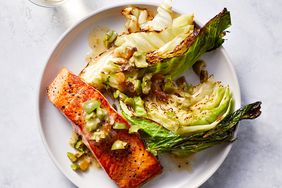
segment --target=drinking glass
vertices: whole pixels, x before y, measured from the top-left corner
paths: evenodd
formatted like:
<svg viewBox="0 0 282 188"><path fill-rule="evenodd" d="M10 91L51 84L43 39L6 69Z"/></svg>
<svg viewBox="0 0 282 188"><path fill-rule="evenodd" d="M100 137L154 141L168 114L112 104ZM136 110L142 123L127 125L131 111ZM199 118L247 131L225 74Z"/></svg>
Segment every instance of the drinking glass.
<svg viewBox="0 0 282 188"><path fill-rule="evenodd" d="M31 2L37 5L45 7L55 7L60 5L66 1L68 0L28 0Z"/></svg>

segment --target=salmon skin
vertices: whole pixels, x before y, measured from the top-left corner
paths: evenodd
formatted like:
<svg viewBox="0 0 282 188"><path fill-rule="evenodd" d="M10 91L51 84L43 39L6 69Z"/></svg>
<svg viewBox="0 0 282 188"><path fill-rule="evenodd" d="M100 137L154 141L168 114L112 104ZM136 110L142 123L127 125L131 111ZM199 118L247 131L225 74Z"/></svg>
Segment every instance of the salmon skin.
<svg viewBox="0 0 282 188"><path fill-rule="evenodd" d="M50 85L47 90L49 99L72 123L76 132L77 132L82 136L84 141L111 179L114 180L117 185L122 188L130 188L139 187L151 178L161 173L162 168L156 157L147 151L143 142L138 133L129 134L127 129L119 130L113 129L111 123L103 123L100 129L106 132L106 137L97 141L91 139L92 134L87 131L85 127L83 104L90 99L98 100L101 104L101 108L105 109L113 122L122 123L126 125L129 129L130 124L120 115L114 110L104 96L97 90L91 86L85 83L77 76L70 72L66 69L62 69L55 79ZM111 150L111 146L117 139L127 143L126 149L115 150ZM99 187L98 183L97 181L97 186Z"/></svg>

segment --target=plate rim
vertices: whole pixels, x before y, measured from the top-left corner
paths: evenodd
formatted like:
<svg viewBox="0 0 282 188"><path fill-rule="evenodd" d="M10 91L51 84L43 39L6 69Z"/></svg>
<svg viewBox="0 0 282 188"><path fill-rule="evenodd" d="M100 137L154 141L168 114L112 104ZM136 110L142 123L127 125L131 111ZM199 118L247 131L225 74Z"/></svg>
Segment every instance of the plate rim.
<svg viewBox="0 0 282 188"><path fill-rule="evenodd" d="M158 7L160 3L156 2L150 2L146 1L138 2L130 2L121 2L110 5L107 5L92 11L88 14L77 21L65 31L63 32L52 47L47 56L45 63L43 67L40 71L40 75L39 82L36 88L37 95L36 98L36 111L38 130L43 144L49 156L56 167L68 180L78 187L83 186L77 180L72 178L68 173L65 173L61 165L57 160L54 155L50 148L43 131L41 118L40 113L40 102L43 76L46 70L46 68L52 56L57 49L62 40L83 22L100 13L107 10L116 8L124 6L135 5L135 6L142 5L154 6ZM197 181L195 187L199 187L209 179L219 168L221 166L228 155L232 147L233 143L229 143L224 149L224 152L213 168L208 170L202 177L201 180ZM231 72L233 78L235 78L234 83L236 88L238 92L238 101L235 102L241 107L241 94L239 82L236 72L231 60L224 47L222 46L218 49L223 55L227 59L227 64ZM184 13L181 10L173 8L173 12L174 11L178 13ZM239 127L238 125L234 134L237 135ZM201 25L202 23L196 19L195 19L197 23ZM186 183L180 187L182 187L188 184Z"/></svg>

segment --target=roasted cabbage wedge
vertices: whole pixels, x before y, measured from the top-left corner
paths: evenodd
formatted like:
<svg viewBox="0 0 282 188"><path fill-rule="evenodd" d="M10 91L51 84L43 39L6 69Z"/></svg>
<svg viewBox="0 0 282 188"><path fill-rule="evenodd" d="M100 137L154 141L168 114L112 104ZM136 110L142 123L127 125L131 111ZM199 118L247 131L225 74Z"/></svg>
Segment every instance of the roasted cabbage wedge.
<svg viewBox="0 0 282 188"><path fill-rule="evenodd" d="M110 88L119 90L131 95L139 95L141 90L138 86L142 86L142 79L148 74L155 74L160 73L166 75L170 75L174 78L181 74L195 63L203 53L214 49L220 46L224 41L223 37L225 29L229 27L231 23L230 18L230 14L225 8L222 12L208 22L203 28L199 29L195 28L193 19L193 15L182 15L173 19L171 23L164 24L163 30L159 31L143 31L120 35L115 41L114 46L90 62L83 70L80 75L83 80L89 84L101 90ZM146 90L143 94L148 92Z"/></svg>
<svg viewBox="0 0 282 188"><path fill-rule="evenodd" d="M254 119L258 117L261 113L260 109L261 107L261 102L256 102L245 106L228 115L217 125L212 129L207 131L203 131L187 136L182 136L175 133L163 127L158 123L146 118L142 117L138 117L128 114L126 109L122 108L122 113L125 118L130 122L132 126L129 131L131 133L140 132L145 140L149 151L151 151L154 155L158 155L160 153L167 152L172 153L179 156L183 156L198 152L200 151L219 144L232 142L236 139L235 132L239 121L245 119Z"/></svg>
<svg viewBox="0 0 282 188"><path fill-rule="evenodd" d="M158 95L149 95L146 97L144 99L145 108L147 112L148 118L160 124L166 128L180 135L185 135L197 132L209 130L213 128L223 120L232 110L232 95L229 87L224 87L220 82L216 82L210 79L205 82L196 86L192 87L186 92L177 88L176 92L171 94L166 94L166 99L162 100Z"/></svg>

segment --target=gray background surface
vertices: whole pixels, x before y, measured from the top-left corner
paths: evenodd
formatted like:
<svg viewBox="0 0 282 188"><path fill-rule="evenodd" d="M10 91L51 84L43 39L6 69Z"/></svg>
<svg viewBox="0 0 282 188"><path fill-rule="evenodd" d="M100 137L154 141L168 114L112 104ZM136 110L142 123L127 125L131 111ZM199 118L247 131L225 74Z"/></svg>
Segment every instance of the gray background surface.
<svg viewBox="0 0 282 188"><path fill-rule="evenodd" d="M226 160L219 169L202 187L207 188L213 187L222 188L282 187L282 170L281 166L282 160L282 117L281 113L282 99L282 42L281 38L282 24L282 1L272 0L231 0L227 1L219 0L174 0L174 7L187 13L194 12L197 19L204 22L226 7L231 11L233 25L228 40L224 45L234 65L239 78L242 96L242 103L246 104L260 99L263 103L263 115L255 121L242 123L239 132L239 137ZM75 187L55 166L48 156L39 136L36 109L36 98L40 75L50 51L61 34L79 19L96 9L120 1L106 0L70 0L62 7L55 9L42 8L32 4L27 0L0 0L0 90L1 94L0 101L0 188L39 187L43 188L56 187L64 188ZM82 8L78 11L70 8L70 3L80 3Z"/></svg>

